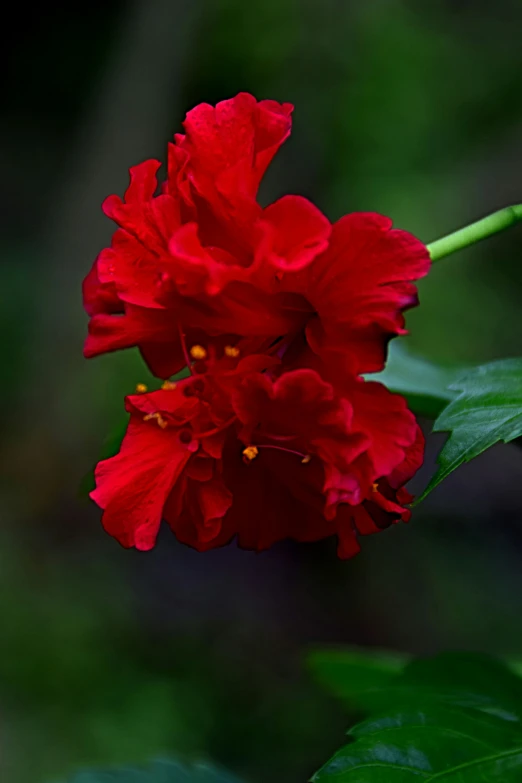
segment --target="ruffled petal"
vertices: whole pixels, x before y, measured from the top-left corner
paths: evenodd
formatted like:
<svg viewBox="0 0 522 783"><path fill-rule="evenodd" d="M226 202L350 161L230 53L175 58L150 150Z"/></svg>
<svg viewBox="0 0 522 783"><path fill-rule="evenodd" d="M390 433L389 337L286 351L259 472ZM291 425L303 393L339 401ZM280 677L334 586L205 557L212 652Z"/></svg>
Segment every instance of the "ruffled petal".
<svg viewBox="0 0 522 783"><path fill-rule="evenodd" d="M88 315L91 316L101 313L109 314L114 313L118 313L123 311L123 304L118 295L114 283L110 282L106 283L101 283L99 275L99 263L100 259L106 251L102 251L94 263L90 271L83 281L82 291L84 308Z"/></svg>
<svg viewBox="0 0 522 783"><path fill-rule="evenodd" d="M130 169L130 183L123 200L116 195L108 196L103 205L103 212L121 227L113 236L111 247L103 253L99 266L100 281L114 285L121 299L145 307L159 307L157 300L157 285L161 277L163 261L168 252L168 241L181 223L179 201L167 194L154 196L157 186L156 174L160 165L159 161L149 160Z"/></svg>
<svg viewBox="0 0 522 783"><path fill-rule="evenodd" d="M409 450L417 440L419 430L415 417L408 409L405 399L399 395L391 393L383 384L377 382L355 381L347 388L343 388L343 393L347 394L353 406L353 429L363 433L367 436L369 444L365 452L371 464L371 474L369 478L372 482L381 477L389 475L403 463Z"/></svg>
<svg viewBox="0 0 522 783"><path fill-rule="evenodd" d="M102 522L106 531L117 539L123 546L146 550L154 546L162 518L164 505L176 481L191 455L179 442L176 431L162 430L154 421L146 422L132 417L127 432L117 455L98 464L95 472L96 488L91 494L92 499L104 510Z"/></svg>
<svg viewBox="0 0 522 783"><path fill-rule="evenodd" d="M199 481L187 480L184 487L182 499L174 497L168 502L165 511L165 517L179 541L193 547L199 551L205 551L228 542L227 535L223 536L222 521L232 504L232 494L219 477L213 477L206 481Z"/></svg>
<svg viewBox="0 0 522 783"><path fill-rule="evenodd" d="M254 199L262 176L279 147L289 135L291 127L290 115L293 108L290 104L279 104L274 101L257 101L251 94L241 93L231 99L220 102L214 107L208 104L201 104L188 112L184 124L186 135L176 137L176 142L188 155L187 169L189 178L196 191L212 201L216 195L225 197L232 205L243 199Z"/></svg>
<svg viewBox="0 0 522 783"><path fill-rule="evenodd" d="M400 464L391 471L387 478L388 482L392 488L399 490L408 481L412 478L423 464L425 440L421 429L417 423L415 439L412 444L407 448L404 459ZM410 496L404 502L410 502L414 498Z"/></svg>
<svg viewBox="0 0 522 783"><path fill-rule="evenodd" d="M260 240L255 250L255 264L265 264L271 273L279 276L285 272L301 270L306 266L318 255L326 250L331 230L331 222L310 202L301 196L285 196L264 209L256 228L260 233Z"/></svg>
<svg viewBox="0 0 522 783"><path fill-rule="evenodd" d="M125 303L125 313L113 315L104 313L95 314L89 321L87 338L84 345L84 355L89 358L108 352L131 347L139 346L153 374L161 378L167 378L175 374L186 365L184 355L177 334L177 325L172 313L162 310L150 310Z"/></svg>
<svg viewBox="0 0 522 783"><path fill-rule="evenodd" d="M233 255L224 250L204 247L201 242L197 223L187 223L176 231L170 240L169 247L171 262L167 268L167 272L174 284L177 292L183 296L196 296L204 294L212 297L220 293L228 282L248 278L249 274L248 270L237 263Z"/></svg>
<svg viewBox="0 0 522 783"><path fill-rule="evenodd" d="M307 289L306 295L318 314L307 326L307 335L311 348L326 359L341 365L347 373L358 374L380 371L384 365L387 342L393 335L405 333L403 311L417 303L417 292L413 282L427 274L430 264L428 249L418 240L403 230L392 229L390 219L374 213L353 213L342 218L334 225L328 250L309 267L300 284Z"/></svg>

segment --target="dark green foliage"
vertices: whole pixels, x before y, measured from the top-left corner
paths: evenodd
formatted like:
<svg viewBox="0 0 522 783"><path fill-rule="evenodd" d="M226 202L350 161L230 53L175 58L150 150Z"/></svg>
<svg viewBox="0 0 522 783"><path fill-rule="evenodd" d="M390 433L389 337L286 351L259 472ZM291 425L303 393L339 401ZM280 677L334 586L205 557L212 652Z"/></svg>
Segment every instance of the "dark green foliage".
<svg viewBox="0 0 522 783"><path fill-rule="evenodd" d="M439 469L419 500L423 498L454 470L462 464L469 461L497 442L509 442L522 435L522 359L507 359L480 366L459 377L451 386L452 390L461 393L443 411L434 424L434 431L451 433L444 447L438 457Z"/></svg>
<svg viewBox="0 0 522 783"><path fill-rule="evenodd" d="M376 375L368 376L369 379L380 381L392 391L403 395L408 401L409 407L416 413L431 418L435 418L456 395L452 387L457 371L433 363L422 357L411 353L400 340L394 340L390 346L389 355L384 371Z"/></svg>
<svg viewBox="0 0 522 783"><path fill-rule="evenodd" d="M459 783L518 783L522 778L522 680L500 662L479 654L448 653L432 658L414 660L395 673L386 659L373 658L373 676L369 666L362 672L362 663L348 653L344 667L339 652L337 671L332 668L333 657L327 651L322 659L316 652L310 661L316 675L342 698L370 712L370 716L349 731L350 742L340 749L313 777L314 783L405 783L412 781Z"/></svg>

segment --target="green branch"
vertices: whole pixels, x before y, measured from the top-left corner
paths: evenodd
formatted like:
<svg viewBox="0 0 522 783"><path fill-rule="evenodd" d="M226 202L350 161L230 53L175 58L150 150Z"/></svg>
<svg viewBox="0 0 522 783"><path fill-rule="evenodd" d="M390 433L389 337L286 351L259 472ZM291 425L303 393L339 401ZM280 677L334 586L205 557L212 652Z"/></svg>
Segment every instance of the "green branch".
<svg viewBox="0 0 522 783"><path fill-rule="evenodd" d="M522 204L504 208L472 224L427 245L432 261L435 261L473 244L510 227L522 219Z"/></svg>

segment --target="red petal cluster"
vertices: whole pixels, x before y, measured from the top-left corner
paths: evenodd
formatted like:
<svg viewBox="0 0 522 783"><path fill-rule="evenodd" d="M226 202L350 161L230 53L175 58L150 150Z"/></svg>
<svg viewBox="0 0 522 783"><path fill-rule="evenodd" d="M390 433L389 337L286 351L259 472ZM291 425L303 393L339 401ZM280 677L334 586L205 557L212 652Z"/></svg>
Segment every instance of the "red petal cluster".
<svg viewBox="0 0 522 783"><path fill-rule="evenodd" d="M351 213L333 224L310 202L299 196L286 196L264 208L257 203L257 190L268 164L290 132L292 105L257 99L245 92L214 107L202 103L187 114L184 129L169 146L166 178L158 185L159 161L148 160L130 170L130 183L123 200L114 195L104 201L104 213L118 224L110 247L101 252L84 282L84 305L90 317L86 357L136 345L153 374L166 381L160 390L128 396L125 403L131 418L119 454L98 464L93 498L104 511L103 526L125 546L146 550L154 546L162 518L167 521L179 540L203 551L237 538L241 547L259 550L287 537L310 542L336 533L342 558L358 552L358 538L410 517L405 505L412 499L403 486L423 462L423 438L404 400L377 383L364 381L361 375L383 369L389 338L404 333L404 311L418 302L414 281L428 273L429 255L425 246L407 232L393 229L389 219L374 213ZM188 367L188 377L174 383L166 380Z"/></svg>

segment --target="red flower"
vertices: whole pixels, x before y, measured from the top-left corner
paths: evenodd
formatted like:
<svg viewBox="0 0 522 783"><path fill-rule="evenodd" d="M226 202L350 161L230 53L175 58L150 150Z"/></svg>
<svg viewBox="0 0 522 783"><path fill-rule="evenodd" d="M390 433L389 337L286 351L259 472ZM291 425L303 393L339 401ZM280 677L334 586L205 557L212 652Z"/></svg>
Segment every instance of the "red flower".
<svg viewBox="0 0 522 783"><path fill-rule="evenodd" d="M254 354L240 361L232 355L214 359L212 347L209 359L196 361L197 374L178 383L175 388L129 397L126 406L132 418L119 455L99 463L96 472L97 487L91 496L105 511L103 519L106 530L124 545L147 550L154 545L162 517L166 519L180 541L202 550L225 544L236 536L241 547L259 550L287 537L307 542L338 534L340 556L350 556L358 550L357 535L375 532L400 519L408 520L409 513L402 505L410 499L400 488L416 470L423 452L420 431L401 398L391 394L379 384L359 382L350 390L350 397L341 397L311 369L296 370L274 377L278 369L270 357Z"/></svg>
<svg viewBox="0 0 522 783"><path fill-rule="evenodd" d="M410 495L402 487L422 463L423 437L404 400L378 384L363 382L361 375L383 369L389 338L404 333L404 311L417 303L415 281L429 271L429 251L409 233L392 228L391 220L375 213L353 213L332 224L310 202L298 196L285 196L264 209L255 201L260 180L276 151L289 134L291 106L241 94L214 107L202 103L186 115L185 132L169 145L167 175L158 192L158 161L150 160L132 168L124 200L112 195L103 204L104 213L118 224L110 247L101 252L84 282L84 305L90 317L86 356L137 345L154 375L166 379L188 366L192 377L161 390L126 398L130 421L119 455L98 464L93 498L104 510L104 526L124 545L146 550L153 546L163 517L180 540L202 550L223 544L235 537L244 548L262 549L285 537L310 542L337 533L341 557L358 551L358 536L376 532L395 521L408 520Z"/></svg>

